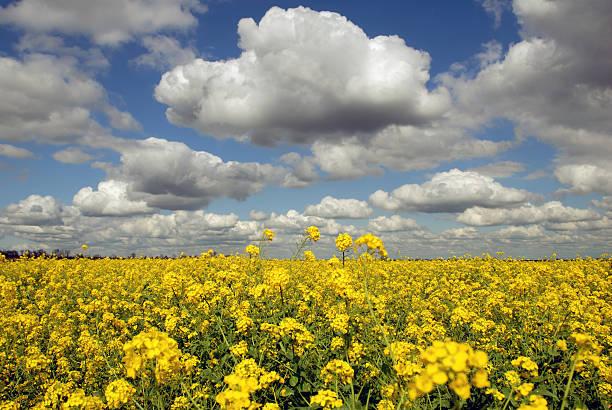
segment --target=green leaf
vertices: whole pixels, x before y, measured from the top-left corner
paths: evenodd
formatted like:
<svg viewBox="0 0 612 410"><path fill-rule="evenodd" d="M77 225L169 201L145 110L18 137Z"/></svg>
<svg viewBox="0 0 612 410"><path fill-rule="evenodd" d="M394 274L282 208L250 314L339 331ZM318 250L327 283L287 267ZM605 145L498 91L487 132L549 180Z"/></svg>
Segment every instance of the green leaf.
<svg viewBox="0 0 612 410"><path fill-rule="evenodd" d="M293 377L292 375L289 381L289 384L293 387L295 387L297 384L299 380L298 377L294 375Z"/></svg>

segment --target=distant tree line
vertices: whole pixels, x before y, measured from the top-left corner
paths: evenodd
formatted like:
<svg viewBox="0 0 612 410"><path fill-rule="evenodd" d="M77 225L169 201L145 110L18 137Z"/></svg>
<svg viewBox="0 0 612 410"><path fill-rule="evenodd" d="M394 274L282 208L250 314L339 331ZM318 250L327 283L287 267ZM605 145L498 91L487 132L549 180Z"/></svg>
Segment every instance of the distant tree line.
<svg viewBox="0 0 612 410"><path fill-rule="evenodd" d="M42 257L58 259L80 259L84 258L89 259L102 259L106 257L97 254L95 255L72 254L71 250L65 249L56 249L49 253L42 249L36 250L23 250L19 251L15 250L0 250L0 254L4 256L6 259L13 260L18 259L21 257L38 258ZM177 257L162 255L152 257L144 256L138 257L135 253L131 253L128 259L144 258L147 259L172 259ZM105 258L116 259L119 259L120 257L114 255Z"/></svg>

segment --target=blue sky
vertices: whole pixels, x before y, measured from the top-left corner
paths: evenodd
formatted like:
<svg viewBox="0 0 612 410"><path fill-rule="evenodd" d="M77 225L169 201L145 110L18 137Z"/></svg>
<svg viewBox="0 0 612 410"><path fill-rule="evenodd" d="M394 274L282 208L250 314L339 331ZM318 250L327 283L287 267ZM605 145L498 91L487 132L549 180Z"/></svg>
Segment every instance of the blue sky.
<svg viewBox="0 0 612 410"><path fill-rule="evenodd" d="M110 0L104 3L95 1L15 0L0 6L0 249L78 249L87 242L90 254L197 254L210 248L226 253L241 251L267 227L277 233L269 256L288 256L304 227L319 225L323 237L312 249L317 256L328 257L334 253L333 238L345 231L356 237L370 231L382 238L392 256L435 257L502 251L519 258L608 254L612 240L612 26L612 4L606 0L481 0L454 2L284 1Z"/></svg>

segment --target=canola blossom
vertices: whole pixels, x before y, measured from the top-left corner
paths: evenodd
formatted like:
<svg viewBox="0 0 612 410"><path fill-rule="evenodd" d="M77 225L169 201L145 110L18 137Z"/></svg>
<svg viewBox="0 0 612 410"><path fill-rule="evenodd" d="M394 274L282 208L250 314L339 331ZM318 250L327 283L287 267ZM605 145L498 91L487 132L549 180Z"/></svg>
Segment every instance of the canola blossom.
<svg viewBox="0 0 612 410"><path fill-rule="evenodd" d="M262 246L247 245L245 255L225 256L208 251L197 257L112 259L23 257L13 262L0 257L0 409L36 408L77 409L152 408L183 409L281 409L292 408L405 409L474 408L509 409L548 409L609 408L612 404L611 320L612 316L612 259L607 257L529 261L485 256L430 260L390 260L381 239L368 233L352 243L350 236L339 236L336 245L339 251L363 247L365 257L356 252L342 264L338 259L316 259L312 251L292 260L267 260L258 251ZM314 227L305 229L305 239L318 254L319 230ZM272 245L273 233L264 231L261 240Z"/></svg>

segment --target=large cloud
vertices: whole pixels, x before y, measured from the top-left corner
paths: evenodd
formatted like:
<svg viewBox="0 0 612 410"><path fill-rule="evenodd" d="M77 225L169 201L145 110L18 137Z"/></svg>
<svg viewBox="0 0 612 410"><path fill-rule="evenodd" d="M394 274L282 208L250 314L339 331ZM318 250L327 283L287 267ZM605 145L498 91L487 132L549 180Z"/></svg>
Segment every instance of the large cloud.
<svg viewBox="0 0 612 410"><path fill-rule="evenodd" d="M358 178L366 175L379 176L384 172L380 166L396 171L403 171L429 169L442 163L464 158L487 157L511 147L513 143L509 141L494 142L464 136L466 131L459 127L451 126L448 120L434 122L430 127L402 126L392 125L374 134L367 142L361 141L356 137L343 138L337 141L316 141L311 148L313 156L308 158L327 174L329 179L343 179Z"/></svg>
<svg viewBox="0 0 612 410"><path fill-rule="evenodd" d="M331 196L327 196L322 199L320 203L315 205L308 205L305 210L304 215L309 216L316 216L324 218L356 218L354 219L367 218L374 211L369 207L367 202L354 199L339 199Z"/></svg>
<svg viewBox="0 0 612 410"><path fill-rule="evenodd" d="M155 92L157 100L168 105L167 116L173 124L195 128L199 132L219 137L249 138L255 144L272 145L281 141L308 143L323 137L334 138L338 135L370 133L391 124L422 124L440 116L448 107L450 101L446 89L440 88L430 92L426 87L430 58L428 54L406 46L403 40L395 36L368 37L361 29L341 15L330 12L318 12L302 7L286 10L273 6L257 24L250 18L240 20L238 27L243 54L237 59L213 62L200 59L175 68L164 75Z"/></svg>
<svg viewBox="0 0 612 410"><path fill-rule="evenodd" d="M50 196L42 196L33 194L15 204L8 205L4 210L0 211L0 224L9 225L26 225L30 226L47 225L56 225L61 224L61 219L63 212L62 202Z"/></svg>
<svg viewBox="0 0 612 410"><path fill-rule="evenodd" d="M3 97L0 101L0 139L11 141L29 141L35 139L40 142L62 143L74 141L86 134L99 132L101 126L92 118L97 112L104 113L115 128L136 129L140 126L128 113L119 111L108 103L106 93L103 87L89 76L77 69L73 58L61 58L40 54L27 55L21 60L8 57L0 57L0 93Z"/></svg>
<svg viewBox="0 0 612 410"><path fill-rule="evenodd" d="M557 192L560 194L568 193L581 195L593 192L612 194L612 166L604 168L593 164L574 164L559 167L555 170L554 175L557 180L562 183L571 186L567 189L562 189Z"/></svg>
<svg viewBox="0 0 612 410"><path fill-rule="evenodd" d="M457 221L467 225L478 226L507 225L522 225L546 222L556 223L595 220L601 219L602 215L595 211L586 209L578 209L565 206L560 202L556 201L552 201L539 206L528 204L515 208L509 209L494 209L479 207L474 207L466 210L457 217Z"/></svg>
<svg viewBox="0 0 612 410"><path fill-rule="evenodd" d="M396 212L461 212L474 206L493 207L504 207L515 206L527 201L535 196L526 191L502 186L492 178L470 171L461 171L457 169L435 174L432 179L420 185L414 184L407 184L393 190L390 194L380 189L370 196L370 203L377 207Z"/></svg>
<svg viewBox="0 0 612 410"><path fill-rule="evenodd" d="M143 201L133 201L128 198L127 190L128 186L127 182L111 180L98 183L98 190L94 191L91 187L86 187L79 190L73 198L73 205L80 209L83 215L88 216L122 216L147 213L151 213L155 210L151 208Z"/></svg>
<svg viewBox="0 0 612 410"><path fill-rule="evenodd" d="M114 45L131 39L133 36L157 32L164 29L184 29L197 25L197 20L192 12L206 12L206 7L200 4L198 0L107 0L103 1L89 0L21 0L0 9L0 23L11 24L36 32L60 32L68 34L83 34L92 37L97 44Z"/></svg>
<svg viewBox="0 0 612 410"><path fill-rule="evenodd" d="M244 163L233 161L224 162L221 158L204 151L194 151L184 144L157 138L150 138L133 142L125 140L115 149L121 153L120 166L116 168L110 164L97 164L107 172L109 180L126 182L129 201L144 201L149 207L176 210L192 210L206 206L215 198L227 197L243 201L249 196L259 192L268 184L282 184L289 173L288 168L254 162Z"/></svg>
<svg viewBox="0 0 612 410"><path fill-rule="evenodd" d="M522 41L511 45L503 57L489 62L474 78L466 74L455 77L442 74L441 79L456 97L456 109L475 121L482 123L496 117L508 118L517 124L517 131L524 135L534 136L560 150L559 164L596 164L604 166L612 155L612 78L609 74L612 70L612 2L605 0L514 0L513 9L521 25Z"/></svg>

